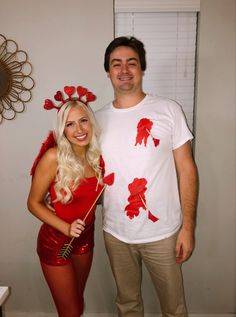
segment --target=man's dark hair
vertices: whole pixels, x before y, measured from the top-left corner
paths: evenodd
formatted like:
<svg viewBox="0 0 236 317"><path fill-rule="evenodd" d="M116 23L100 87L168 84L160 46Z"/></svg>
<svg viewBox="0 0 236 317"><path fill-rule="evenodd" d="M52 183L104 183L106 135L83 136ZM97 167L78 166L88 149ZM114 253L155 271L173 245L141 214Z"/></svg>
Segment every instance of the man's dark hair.
<svg viewBox="0 0 236 317"><path fill-rule="evenodd" d="M146 53L144 48L144 44L139 40L134 37L130 37L122 36L114 39L108 46L105 52L104 59L104 67L106 72L110 71L109 70L109 62L111 53L118 47L123 46L128 47L132 49L138 54L141 66L142 71L146 71L146 56L145 58Z"/></svg>

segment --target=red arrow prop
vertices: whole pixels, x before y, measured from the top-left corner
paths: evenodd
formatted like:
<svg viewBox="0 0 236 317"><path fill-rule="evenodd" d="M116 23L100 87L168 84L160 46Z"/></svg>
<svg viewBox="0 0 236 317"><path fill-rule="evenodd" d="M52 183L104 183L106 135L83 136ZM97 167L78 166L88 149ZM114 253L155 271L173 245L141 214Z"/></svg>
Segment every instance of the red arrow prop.
<svg viewBox="0 0 236 317"><path fill-rule="evenodd" d="M114 173L111 173L103 178L103 181L104 185L99 193L91 206L83 219L84 223L93 208L102 194L106 186L111 186L114 182ZM76 237L73 237L68 244L64 244L61 249L59 253L58 252L58 257L63 257L61 258L67 259L71 253L73 248L72 243L75 238Z"/></svg>
<svg viewBox="0 0 236 317"><path fill-rule="evenodd" d="M147 208L145 196L145 193L147 189L146 185L148 181L144 178L135 178L132 183L131 182L128 186L129 192L130 190L130 195L128 199L129 203L125 208L126 213L129 218L132 219L140 214L139 208L144 208L148 213L148 219L152 221L152 222L156 222L159 219L151 213L151 211Z"/></svg>

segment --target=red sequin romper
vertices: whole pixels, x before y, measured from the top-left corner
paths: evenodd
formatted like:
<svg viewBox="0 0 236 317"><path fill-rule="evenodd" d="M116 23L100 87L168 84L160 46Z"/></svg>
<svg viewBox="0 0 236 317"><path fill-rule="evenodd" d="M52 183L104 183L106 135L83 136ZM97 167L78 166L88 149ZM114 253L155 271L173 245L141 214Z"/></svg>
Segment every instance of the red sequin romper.
<svg viewBox="0 0 236 317"><path fill-rule="evenodd" d="M63 204L60 202L55 202L53 203L56 215L70 224L77 218L83 219L101 191L102 190L102 186L98 184L96 177L90 177L84 179L73 193L73 200L67 204ZM65 265L71 262L71 258L65 259L58 257L58 254L65 243L69 243L71 239L52 227L44 223L41 227L38 235L37 248L37 252L41 261L46 264L56 266ZM72 243L73 247L72 254L80 255L88 252L93 249L94 243L94 223L95 217L94 213L96 208L96 204L91 211L85 222L86 224L85 229L79 238L75 238ZM54 184L52 184L50 188L50 192L53 202L56 198Z"/></svg>

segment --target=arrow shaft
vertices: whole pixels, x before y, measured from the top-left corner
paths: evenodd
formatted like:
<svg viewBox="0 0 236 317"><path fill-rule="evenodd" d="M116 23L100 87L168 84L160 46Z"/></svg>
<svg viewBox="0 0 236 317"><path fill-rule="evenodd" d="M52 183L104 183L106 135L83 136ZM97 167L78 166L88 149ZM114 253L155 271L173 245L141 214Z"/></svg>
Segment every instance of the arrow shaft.
<svg viewBox="0 0 236 317"><path fill-rule="evenodd" d="M107 185L103 186L103 187L99 194L96 198L92 205L88 211L83 219L83 221L85 221L93 208L102 194L106 186Z"/></svg>

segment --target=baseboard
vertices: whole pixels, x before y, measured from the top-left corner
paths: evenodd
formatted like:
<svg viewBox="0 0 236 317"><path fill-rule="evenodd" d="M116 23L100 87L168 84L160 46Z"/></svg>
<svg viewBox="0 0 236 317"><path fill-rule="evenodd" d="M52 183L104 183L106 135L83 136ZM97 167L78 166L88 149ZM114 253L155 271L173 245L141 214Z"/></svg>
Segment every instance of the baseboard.
<svg viewBox="0 0 236 317"><path fill-rule="evenodd" d="M21 312L6 312L6 317L57 317L57 314L51 313L29 312L31 313ZM216 314L189 314L189 317L236 317L236 314L220 314L214 313ZM117 317L117 315L112 313L84 313L83 317ZM146 316L144 317L161 317L161 314L150 313L149 315L148 313L144 315Z"/></svg>
<svg viewBox="0 0 236 317"><path fill-rule="evenodd" d="M236 317L236 314L189 314L189 317ZM115 314L109 313L111 314L97 313L86 313L82 316L85 317L117 317L117 315ZM144 315L146 316L144 317L162 317L162 315L160 314L152 313L148 313ZM42 316L36 316L39 317L44 317ZM56 317L54 316L49 316L52 317ZM47 317L49 317L48 315Z"/></svg>

